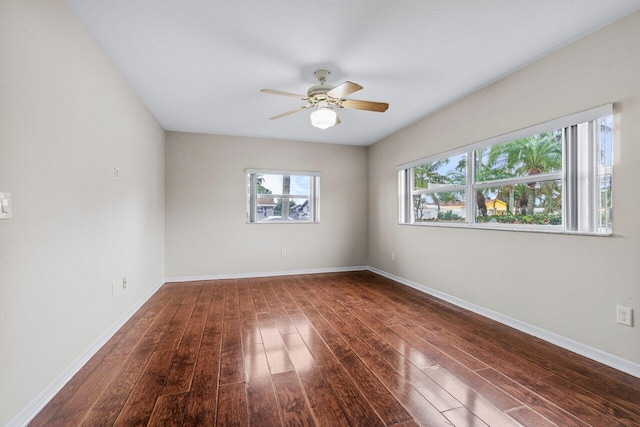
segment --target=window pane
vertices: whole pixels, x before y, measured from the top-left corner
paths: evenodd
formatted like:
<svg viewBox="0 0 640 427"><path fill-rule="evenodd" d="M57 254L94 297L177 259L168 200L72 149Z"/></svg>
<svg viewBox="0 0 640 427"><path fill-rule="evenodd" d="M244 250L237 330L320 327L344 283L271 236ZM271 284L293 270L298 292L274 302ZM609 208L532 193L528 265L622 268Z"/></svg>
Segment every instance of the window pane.
<svg viewBox="0 0 640 427"><path fill-rule="evenodd" d="M257 194L283 194L283 175L260 174L256 174L257 186Z"/></svg>
<svg viewBox="0 0 640 427"><path fill-rule="evenodd" d="M269 174L257 174L257 194L284 194L303 195L310 196L311 180L311 176L306 176L290 175L292 176Z"/></svg>
<svg viewBox="0 0 640 427"><path fill-rule="evenodd" d="M311 176L306 176L292 175L290 178L290 194L299 195L309 195L311 186Z"/></svg>
<svg viewBox="0 0 640 427"><path fill-rule="evenodd" d="M612 136L613 116L608 116L598 120L600 131L600 166L607 166L612 165L612 147L613 143Z"/></svg>
<svg viewBox="0 0 640 427"><path fill-rule="evenodd" d="M557 180L532 183L502 186L479 189L476 193L476 222L483 223L525 224L548 225L562 225L562 180Z"/></svg>
<svg viewBox="0 0 640 427"><path fill-rule="evenodd" d="M463 154L418 166L413 168L414 174L414 187L416 190L437 188L444 185L464 185L466 182L466 154Z"/></svg>
<svg viewBox="0 0 640 427"><path fill-rule="evenodd" d="M560 129L543 133L482 149L476 151L476 181L479 182L557 172L562 170L562 130Z"/></svg>
<svg viewBox="0 0 640 427"><path fill-rule="evenodd" d="M258 209L257 222L286 221L310 221L310 205L308 199L291 199L262 197L258 197L257 209ZM286 210L288 204L288 214L283 213L283 206Z"/></svg>
<svg viewBox="0 0 640 427"><path fill-rule="evenodd" d="M598 223L600 229L605 229L603 231L610 230L612 226L612 220L611 216L612 214L611 191L611 177L610 173L600 177L600 200L599 225Z"/></svg>
<svg viewBox="0 0 640 427"><path fill-rule="evenodd" d="M612 226L611 216L612 206L611 190L612 174L612 152L613 140L612 136L613 116L608 116L598 120L600 134L599 138L600 150L599 185L600 193L599 202L599 214L596 220L600 231L610 231Z"/></svg>
<svg viewBox="0 0 640 427"><path fill-rule="evenodd" d="M465 195L465 191L457 191L453 192L445 192L416 195L414 197L414 220L417 222L465 222L466 218Z"/></svg>

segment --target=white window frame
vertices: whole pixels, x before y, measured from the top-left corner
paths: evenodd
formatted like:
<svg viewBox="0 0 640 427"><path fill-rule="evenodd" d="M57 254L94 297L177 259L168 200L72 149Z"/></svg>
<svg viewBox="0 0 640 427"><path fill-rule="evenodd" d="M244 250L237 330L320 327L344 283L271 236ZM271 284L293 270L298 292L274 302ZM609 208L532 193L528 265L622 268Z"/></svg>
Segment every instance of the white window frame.
<svg viewBox="0 0 640 427"><path fill-rule="evenodd" d="M603 228L599 226L600 205L599 178L604 174L612 175L612 165L601 166L598 160L600 154L596 151L600 145L598 127L598 119L613 115L613 104L601 106L478 142L466 146L420 159L397 166L399 199L398 219L400 224L427 226L464 227L596 235L613 235L612 228ZM474 196L477 189L534 182L544 182L558 180L562 182L562 225L529 225L476 222L476 205ZM563 159L562 170L557 172L480 182L475 180L476 159L475 154L477 150L502 144L518 139L550 131L556 129L563 129ZM465 191L466 222L429 222L415 221L414 214L413 196L423 194L460 190ZM421 165L456 156L467 154L466 184L414 190L414 168Z"/></svg>
<svg viewBox="0 0 640 427"><path fill-rule="evenodd" d="M282 170L260 169L246 169L245 173L247 181L247 209L246 222L252 224L299 224L320 223L320 183L321 173L314 171L298 171ZM291 199L301 199L308 200L309 204L309 220L288 220L266 221L259 220L257 211L259 198L283 199L283 216L288 216L288 205L287 201ZM257 175L303 176L310 178L310 194L265 194L257 192Z"/></svg>

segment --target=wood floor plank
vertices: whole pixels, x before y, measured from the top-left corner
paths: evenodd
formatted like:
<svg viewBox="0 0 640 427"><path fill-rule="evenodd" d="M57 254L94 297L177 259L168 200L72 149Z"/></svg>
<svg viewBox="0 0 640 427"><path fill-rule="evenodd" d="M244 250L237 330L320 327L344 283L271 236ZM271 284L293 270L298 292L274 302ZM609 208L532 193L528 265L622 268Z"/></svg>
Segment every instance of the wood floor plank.
<svg viewBox="0 0 640 427"><path fill-rule="evenodd" d="M209 285L212 296L201 341L201 346L205 351L213 349L214 343L220 344L223 326L223 315L226 297L226 286L220 285Z"/></svg>
<svg viewBox="0 0 640 427"><path fill-rule="evenodd" d="M171 351L166 351L154 352L141 377L132 390L122 410L116 419L115 426L122 426L146 424L152 412L158 396L164 385L166 375L170 367L176 350Z"/></svg>
<svg viewBox="0 0 640 427"><path fill-rule="evenodd" d="M322 370L324 377L333 390L339 400L343 410L353 425L383 426L384 422L380 419L367 400L358 389L342 366L337 365L323 367Z"/></svg>
<svg viewBox="0 0 640 427"><path fill-rule="evenodd" d="M124 360L126 356L120 356L118 357L106 357L102 361L91 374L89 378L79 386L75 393L48 419L40 425L53 426L78 425L96 401L108 384L108 374L115 371L120 372L119 366ZM37 421L31 425L39 425Z"/></svg>
<svg viewBox="0 0 640 427"><path fill-rule="evenodd" d="M194 372L192 387L187 399L184 416L184 426L210 426L215 424L217 410L218 390L219 369L220 363L220 351L219 346L213 350L206 350L199 353Z"/></svg>
<svg viewBox="0 0 640 427"><path fill-rule="evenodd" d="M640 380L420 292L367 271L341 273L169 283L158 290L34 418L30 426L73 425L179 425L183 426L244 425L382 425L399 427L461 425L594 426L640 426Z"/></svg>
<svg viewBox="0 0 640 427"><path fill-rule="evenodd" d="M251 295L248 281L238 281L238 295L240 306L241 328L241 332L242 342L246 344L247 342L262 343L262 337L258 326L255 308L251 299Z"/></svg>
<svg viewBox="0 0 640 427"><path fill-rule="evenodd" d="M563 378L554 375L543 380L539 380L534 384L536 389L544 390L543 395L551 394L555 398L561 393L569 394L574 402L580 402L593 408L603 414L607 415L623 425L636 426L640 426L640 416L619 406L614 402L609 399L604 399L599 395L570 382Z"/></svg>
<svg viewBox="0 0 640 427"><path fill-rule="evenodd" d="M282 280L275 280L271 283L274 289L284 308L288 311L295 310L299 308L288 292L286 292L285 284L287 283Z"/></svg>
<svg viewBox="0 0 640 427"><path fill-rule="evenodd" d="M520 407L508 411L508 414L523 425L529 427L552 427L557 425L548 420L540 415L530 408L526 407Z"/></svg>
<svg viewBox="0 0 640 427"><path fill-rule="evenodd" d="M272 375L274 374L291 371L295 369L290 359L284 342L270 313L258 313L258 323Z"/></svg>
<svg viewBox="0 0 640 427"><path fill-rule="evenodd" d="M283 335L294 333L298 333L287 311L274 287L274 280L268 280L263 290L263 292L270 306L272 316L280 333Z"/></svg>
<svg viewBox="0 0 640 427"><path fill-rule="evenodd" d="M208 312L211 301L211 294L207 292L201 291L199 297L176 353L166 379L161 395L184 393L189 391L200 346Z"/></svg>
<svg viewBox="0 0 640 427"><path fill-rule="evenodd" d="M156 351L163 351L176 350L181 340L195 306L195 302L194 304L181 304L178 308L173 318L170 322L165 332L160 339L156 347Z"/></svg>
<svg viewBox="0 0 640 427"><path fill-rule="evenodd" d="M241 346L236 346L234 347L228 347L223 349L221 354L220 375L219 382L221 385L226 384L231 384L244 381L244 366L242 348Z"/></svg>
<svg viewBox="0 0 640 427"><path fill-rule="evenodd" d="M268 373L267 375L253 376L247 382L248 418L249 425L256 426L277 426L282 424L282 420L271 377Z"/></svg>
<svg viewBox="0 0 640 427"><path fill-rule="evenodd" d="M444 412L443 415L456 426L473 427L487 427L492 424L487 424L473 413L464 407L460 407ZM498 424L494 424L492 425L500 425Z"/></svg>
<svg viewBox="0 0 640 427"><path fill-rule="evenodd" d="M412 418L407 411L393 396L380 380L367 367L354 353L351 353L344 359L340 361L354 382L364 395L365 393L374 410L386 425L393 425Z"/></svg>
<svg viewBox="0 0 640 427"><path fill-rule="evenodd" d="M241 322L239 311L239 302L237 289L234 283L230 282L227 286L227 291L225 297L225 308L223 317L222 348L219 381L221 385L226 384L231 384L244 381L245 377L243 360Z"/></svg>
<svg viewBox="0 0 640 427"><path fill-rule="evenodd" d="M345 357L352 351L349 346L333 328L311 304L302 294L302 292L296 289L290 289L289 291L294 299L305 315L311 322L314 328L333 353L339 360Z"/></svg>
<svg viewBox="0 0 640 427"><path fill-rule="evenodd" d="M319 426L342 426L347 427L351 425L340 404L338 399L324 377L322 370L317 366L299 373L299 378L309 402L310 407Z"/></svg>
<svg viewBox="0 0 640 427"><path fill-rule="evenodd" d="M159 396L148 423L147 424L148 427L181 427L186 399L186 393L180 393L178 394Z"/></svg>
<svg viewBox="0 0 640 427"><path fill-rule="evenodd" d="M71 379L32 420L29 425L33 427L45 426L49 419L59 412L66 413L70 412L66 407L67 402L72 398L77 391L88 383L94 381L93 373L100 366L105 358L106 353L98 353L90 359L86 365L77 373Z"/></svg>
<svg viewBox="0 0 640 427"><path fill-rule="evenodd" d="M385 324L379 313L372 313L355 307L350 309L351 313L359 320L368 327L384 341L388 345L394 348L419 369L436 365L437 363L424 352L412 345L412 341L407 340L395 333L393 329Z"/></svg>
<svg viewBox="0 0 640 427"><path fill-rule="evenodd" d="M297 311L290 315L298 332L319 366L336 365L338 361L334 354L326 343L315 329L307 317L301 311Z"/></svg>
<svg viewBox="0 0 640 427"><path fill-rule="evenodd" d="M220 385L219 391L216 426L248 426L248 413L247 396L244 382L239 383Z"/></svg>
<svg viewBox="0 0 640 427"><path fill-rule="evenodd" d="M125 362L126 366L119 375L115 376L80 423L84 426L111 425L112 426L126 401L131 391L140 377L152 354L151 350L146 349L134 354L130 355Z"/></svg>
<svg viewBox="0 0 640 427"><path fill-rule="evenodd" d="M270 311L269 305L265 297L261 288L267 282L262 279L257 279L250 287L250 292L252 301L255 308L256 313L265 313Z"/></svg>
<svg viewBox="0 0 640 427"><path fill-rule="evenodd" d="M282 372L272 376L273 381L285 426L315 426L316 424L309 406L307 403L302 387L295 372Z"/></svg>
<svg viewBox="0 0 640 427"><path fill-rule="evenodd" d="M587 426L589 424L572 415L555 404L513 380L488 367L486 370L475 371L476 373L507 392L512 396L527 405L538 413L560 426ZM513 408L505 408L508 410Z"/></svg>

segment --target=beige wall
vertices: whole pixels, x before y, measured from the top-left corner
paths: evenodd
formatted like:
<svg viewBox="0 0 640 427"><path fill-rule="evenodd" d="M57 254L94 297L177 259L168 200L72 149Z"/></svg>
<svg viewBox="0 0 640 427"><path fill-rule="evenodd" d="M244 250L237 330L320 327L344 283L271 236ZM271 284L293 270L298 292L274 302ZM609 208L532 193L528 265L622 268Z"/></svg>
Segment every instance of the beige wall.
<svg viewBox="0 0 640 427"><path fill-rule="evenodd" d="M370 147L369 156L369 264L384 271L640 364L640 330L637 319L640 314L640 199L637 195L640 185L640 13L636 13L554 54ZM395 166L403 163L603 104L615 102L614 238L397 225L397 179ZM618 304L635 308L636 326L632 328L616 324L615 309ZM391 262L391 252L396 252L397 262Z"/></svg>
<svg viewBox="0 0 640 427"><path fill-rule="evenodd" d="M291 270L331 268L367 265L367 148L347 146L168 132L167 136L166 199L166 278L255 273ZM246 168L321 171L321 177L320 224L246 224ZM287 257L281 257L281 249L287 249Z"/></svg>
<svg viewBox="0 0 640 427"><path fill-rule="evenodd" d="M14 219L0 221L0 425L4 425L30 402L132 307L161 282L163 277L164 183L164 132L72 12L62 0L0 1L0 191L13 193ZM129 287L114 299L111 294L111 281L120 282L123 275L128 275ZM120 167L120 181L113 179L113 167Z"/></svg>

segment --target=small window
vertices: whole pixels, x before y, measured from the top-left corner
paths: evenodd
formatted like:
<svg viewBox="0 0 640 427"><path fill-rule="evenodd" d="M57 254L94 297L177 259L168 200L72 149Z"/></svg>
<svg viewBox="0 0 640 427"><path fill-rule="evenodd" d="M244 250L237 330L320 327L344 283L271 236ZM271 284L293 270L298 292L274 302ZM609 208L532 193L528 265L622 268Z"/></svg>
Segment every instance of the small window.
<svg viewBox="0 0 640 427"><path fill-rule="evenodd" d="M445 153L414 161L397 167L399 178L399 221L404 224L425 224L571 232L593 234L612 234L611 184L612 180L612 105L606 105L476 143Z"/></svg>
<svg viewBox="0 0 640 427"><path fill-rule="evenodd" d="M302 172L247 169L246 173L247 179L247 223L308 223L319 222L319 204L320 172Z"/></svg>

